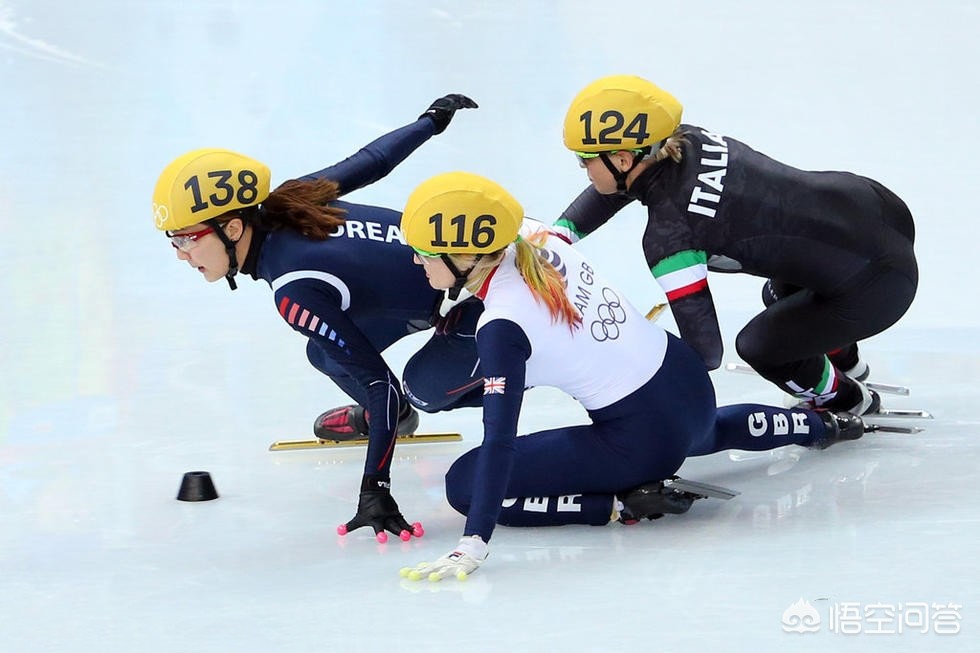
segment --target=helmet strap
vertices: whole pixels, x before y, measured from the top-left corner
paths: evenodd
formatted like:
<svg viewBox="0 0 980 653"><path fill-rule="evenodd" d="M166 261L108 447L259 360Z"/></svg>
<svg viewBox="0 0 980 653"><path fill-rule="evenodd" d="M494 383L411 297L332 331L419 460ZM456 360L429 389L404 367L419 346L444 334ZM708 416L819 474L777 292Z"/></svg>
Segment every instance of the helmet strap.
<svg viewBox="0 0 980 653"><path fill-rule="evenodd" d="M629 175L649 152L651 148L647 147L637 152L633 152L633 160L631 165L626 171L620 171L612 162L608 153L604 152L599 154L599 158L611 173L617 185L617 194L625 195L627 191L626 181Z"/></svg>
<svg viewBox="0 0 980 653"><path fill-rule="evenodd" d="M225 276L231 290L237 289L237 284L234 278L239 270L236 251L236 241L232 241L224 231L223 224L216 219L212 218L203 222L213 228L214 232L224 244L229 260L229 269Z"/></svg>
<svg viewBox="0 0 980 653"><path fill-rule="evenodd" d="M457 300L467 280L468 275L475 267L477 262L482 258L483 254L477 254L473 266L464 272L461 272L452 261L449 254L444 253L439 256L446 266L454 276L455 280L454 285L447 290L447 295L448 299L453 301Z"/></svg>

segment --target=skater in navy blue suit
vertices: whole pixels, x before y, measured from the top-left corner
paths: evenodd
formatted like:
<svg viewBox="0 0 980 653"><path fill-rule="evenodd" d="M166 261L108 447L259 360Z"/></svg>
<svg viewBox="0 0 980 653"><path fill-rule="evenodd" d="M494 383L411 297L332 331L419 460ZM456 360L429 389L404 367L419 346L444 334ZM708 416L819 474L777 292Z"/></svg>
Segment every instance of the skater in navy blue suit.
<svg viewBox="0 0 980 653"><path fill-rule="evenodd" d="M436 100L417 120L376 140L348 158L319 171L286 182L270 192L270 170L250 157L225 150L203 149L186 153L167 166L156 184L153 209L157 229L166 231L179 259L188 262L210 282L225 278L234 290L238 271L272 287L276 308L290 327L308 339L307 356L316 368L329 376L356 403L323 413L314 423L314 434L323 439L369 438L358 513L343 529L371 526L382 542L386 532L421 535L421 527L407 524L390 493L390 467L396 435L414 432L420 420L412 405L428 413L482 403L482 386L473 333L483 305L474 300L460 302L446 312L442 293L432 289L414 267L412 250L406 246L399 228L399 211L343 201L339 198L382 178L432 136L445 130L457 109L477 107L467 96L452 94ZM436 333L407 364L402 384L383 359L382 352L402 337L435 326ZM427 373L437 363L439 375Z"/></svg>
<svg viewBox="0 0 980 653"><path fill-rule="evenodd" d="M457 548L433 562L401 570L407 578L466 577L485 560L494 526L600 525L619 519L626 523L686 511L696 496L665 485L687 458L731 449L766 450L792 444L823 448L837 441L860 438L864 431L862 420L853 414L746 404L718 407L706 367L694 349L644 318L589 260L542 225L526 218L520 204L495 182L470 173L456 172L435 176L413 191L402 214L402 230L433 288L452 290L465 286L485 305L475 333L483 380L483 443L454 462L446 476L447 501L467 518ZM526 387L554 386L572 396L588 411L590 422L516 436Z"/></svg>

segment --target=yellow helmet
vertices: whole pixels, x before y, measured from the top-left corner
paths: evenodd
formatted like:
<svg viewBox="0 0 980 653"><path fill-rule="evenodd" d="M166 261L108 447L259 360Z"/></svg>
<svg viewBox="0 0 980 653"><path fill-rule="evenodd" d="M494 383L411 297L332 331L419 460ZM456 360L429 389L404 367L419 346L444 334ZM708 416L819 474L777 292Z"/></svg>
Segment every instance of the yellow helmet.
<svg viewBox="0 0 980 653"><path fill-rule="evenodd" d="M269 196L271 174L267 166L249 157L223 149L204 148L185 153L170 163L159 176L153 195L153 214L156 228L166 231L175 231L219 216L230 211L257 205Z"/></svg>
<svg viewBox="0 0 980 653"><path fill-rule="evenodd" d="M654 145L671 135L681 122L682 105L670 94L644 79L629 74L603 77L586 86L573 100L564 120L563 138L565 146L574 152L593 155L603 152L622 150L637 150Z"/></svg>
<svg viewBox="0 0 980 653"><path fill-rule="evenodd" d="M523 208L514 197L496 182L478 175L464 172L451 172L435 176L420 184L409 196L401 218L401 231L409 245L424 254L483 254L500 250L516 240L524 214Z"/></svg>

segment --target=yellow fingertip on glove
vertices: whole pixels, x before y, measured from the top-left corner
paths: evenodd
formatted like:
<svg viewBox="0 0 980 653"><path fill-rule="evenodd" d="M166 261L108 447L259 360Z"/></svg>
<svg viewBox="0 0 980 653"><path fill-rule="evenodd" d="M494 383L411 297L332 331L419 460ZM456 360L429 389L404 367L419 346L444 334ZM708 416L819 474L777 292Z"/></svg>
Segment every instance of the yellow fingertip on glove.
<svg viewBox="0 0 980 653"><path fill-rule="evenodd" d="M460 581L466 580L487 558L488 548L479 535L463 536L456 548L431 563L424 562L412 567L408 567L400 569L400 576L415 581L425 577L431 582L439 582L446 578L454 578Z"/></svg>
<svg viewBox="0 0 980 653"><path fill-rule="evenodd" d="M406 578L410 580L415 581L421 580L422 574L415 568L405 567L399 570L399 574L402 578ZM422 564L428 564L427 562Z"/></svg>

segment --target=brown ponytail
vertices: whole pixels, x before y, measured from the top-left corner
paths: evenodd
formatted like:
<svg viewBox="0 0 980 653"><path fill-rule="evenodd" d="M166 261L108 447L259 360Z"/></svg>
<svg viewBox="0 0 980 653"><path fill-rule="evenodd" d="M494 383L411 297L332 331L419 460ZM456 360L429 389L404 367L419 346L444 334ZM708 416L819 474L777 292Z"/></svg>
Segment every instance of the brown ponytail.
<svg viewBox="0 0 980 653"><path fill-rule="evenodd" d="M263 210L253 220L259 228L270 231L282 228L289 228L315 240L327 240L345 220L344 216L345 210L328 205L339 196L339 185L334 181L327 179L315 180L290 180L277 187L262 203Z"/></svg>

